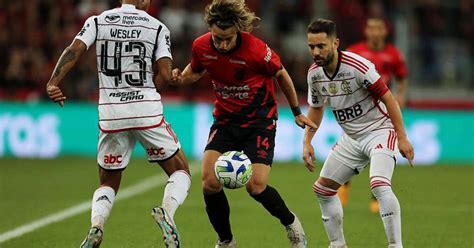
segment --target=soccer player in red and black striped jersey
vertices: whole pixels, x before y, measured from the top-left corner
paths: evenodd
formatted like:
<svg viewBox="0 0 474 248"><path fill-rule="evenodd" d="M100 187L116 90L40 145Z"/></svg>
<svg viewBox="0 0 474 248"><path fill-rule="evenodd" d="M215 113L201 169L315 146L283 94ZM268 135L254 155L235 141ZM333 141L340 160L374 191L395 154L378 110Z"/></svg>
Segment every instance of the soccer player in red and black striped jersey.
<svg viewBox="0 0 474 248"><path fill-rule="evenodd" d="M252 29L254 21L259 19L245 5L244 1L227 1L215 0L205 9L205 18L210 31L195 40L192 47L192 60L183 71L175 68L172 72L172 80L177 85L185 85L198 81L206 72L211 80L215 95L214 122L211 128L202 164L202 184L207 213L212 224L219 237L216 247L235 247L235 241L232 234L229 219L230 208L221 184L215 179L213 167L217 159L222 153L232 150L244 151L253 163L253 175L246 187L249 194L260 203L274 216L278 218L287 231L292 247L306 247L306 241L301 224L298 219L287 207L277 191L267 184L273 158L277 115L274 79L277 80L292 109L297 126L316 128L314 124L301 113L293 83L278 56L267 44L249 33Z"/></svg>

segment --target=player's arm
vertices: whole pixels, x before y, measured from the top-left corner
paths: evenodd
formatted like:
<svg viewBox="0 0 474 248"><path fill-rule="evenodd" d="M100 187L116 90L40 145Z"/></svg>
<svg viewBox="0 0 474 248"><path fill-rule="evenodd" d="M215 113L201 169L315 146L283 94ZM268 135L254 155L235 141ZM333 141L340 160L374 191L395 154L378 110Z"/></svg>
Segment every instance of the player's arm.
<svg viewBox="0 0 474 248"><path fill-rule="evenodd" d="M171 80L171 84L176 86L185 85L191 84L199 80L205 74L206 70L203 70L199 72L195 72L192 68L191 64L189 63L182 72L179 68L177 68L172 70Z"/></svg>
<svg viewBox="0 0 474 248"><path fill-rule="evenodd" d="M87 47L85 43L77 39L75 39L63 52L58 61L54 69L54 71L49 81L46 86L46 90L49 98L63 106L66 99L61 90L58 86L59 84L67 74L74 66L82 55L87 49Z"/></svg>
<svg viewBox="0 0 474 248"><path fill-rule="evenodd" d="M397 92L396 97L397 101L401 108L405 107L406 105L406 93L408 85L408 81L406 77L403 77L399 78L395 78L395 80L397 87Z"/></svg>
<svg viewBox="0 0 474 248"><path fill-rule="evenodd" d="M280 87L284 94L290 106L294 116L295 116L295 120L296 124L302 128L305 128L305 126L309 126L311 128L316 129L317 125L315 124L304 115L302 113L300 109L298 100L295 88L291 78L288 73L283 66L275 75Z"/></svg>
<svg viewBox="0 0 474 248"><path fill-rule="evenodd" d="M156 89L158 90L171 83L171 76L172 60L168 57L163 57L154 62L153 67L154 74L153 81Z"/></svg>
<svg viewBox="0 0 474 248"><path fill-rule="evenodd" d="M388 113L391 120L394 126L397 135L398 143L398 147L402 156L406 158L411 166L413 166L414 151L412 146L408 140L404 126L403 120L400 108L391 92L387 91L381 98L381 100L387 108Z"/></svg>
<svg viewBox="0 0 474 248"><path fill-rule="evenodd" d="M303 142L303 158L305 165L308 169L309 171L313 172L315 167L314 163L315 159L314 149L311 143L311 142L313 138L316 133L317 129L306 127L305 130ZM323 106L317 107L311 107L310 105L308 112L308 119L315 123L319 127L323 117L324 108Z"/></svg>

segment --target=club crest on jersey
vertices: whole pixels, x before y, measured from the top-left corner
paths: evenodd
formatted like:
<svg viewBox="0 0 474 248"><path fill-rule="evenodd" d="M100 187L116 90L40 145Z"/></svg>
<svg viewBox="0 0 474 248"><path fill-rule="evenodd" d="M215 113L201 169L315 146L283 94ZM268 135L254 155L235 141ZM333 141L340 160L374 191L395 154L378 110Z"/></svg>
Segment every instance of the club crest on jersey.
<svg viewBox="0 0 474 248"><path fill-rule="evenodd" d="M329 92L334 95L335 94L338 92L337 88L336 83L329 83Z"/></svg>
<svg viewBox="0 0 474 248"><path fill-rule="evenodd" d="M353 93L352 92L352 88L351 90L350 83L348 81L344 80L341 84L341 87L342 91L346 93L347 94Z"/></svg>
<svg viewBox="0 0 474 248"><path fill-rule="evenodd" d="M109 23L115 23L119 22L121 18L120 15L116 14L110 14L105 17L105 21Z"/></svg>

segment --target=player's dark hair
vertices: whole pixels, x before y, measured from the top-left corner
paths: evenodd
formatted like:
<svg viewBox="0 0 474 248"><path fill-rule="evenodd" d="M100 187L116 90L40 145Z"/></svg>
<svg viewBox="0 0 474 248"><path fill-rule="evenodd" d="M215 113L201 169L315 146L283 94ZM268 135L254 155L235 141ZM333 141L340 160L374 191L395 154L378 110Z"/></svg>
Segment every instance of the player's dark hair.
<svg viewBox="0 0 474 248"><path fill-rule="evenodd" d="M245 4L244 0L213 0L211 4L207 5L205 9L205 14L204 18L206 23L210 26L216 24L220 28L224 30L233 26L236 26L239 31L251 32L255 26L253 25L260 20Z"/></svg>
<svg viewBox="0 0 474 248"><path fill-rule="evenodd" d="M309 24L308 29L307 27L307 32L310 33L316 34L317 33L326 33L328 37L337 37L337 30L335 22L332 21L327 19L317 19Z"/></svg>

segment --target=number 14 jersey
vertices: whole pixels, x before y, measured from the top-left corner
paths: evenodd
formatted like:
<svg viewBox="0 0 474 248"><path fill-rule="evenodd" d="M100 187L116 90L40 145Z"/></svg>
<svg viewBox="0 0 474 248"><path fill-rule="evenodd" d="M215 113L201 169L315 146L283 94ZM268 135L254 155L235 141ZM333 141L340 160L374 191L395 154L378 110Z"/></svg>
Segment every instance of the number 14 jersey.
<svg viewBox="0 0 474 248"><path fill-rule="evenodd" d="M99 15L90 17L86 21L82 30L77 34L76 39L83 41L89 47L96 41L96 52L99 83L99 127L102 131L107 132L150 128L160 125L163 118L163 109L160 95L156 90L153 80L153 63L157 60L164 57L172 58L170 46L170 36L168 28L162 23L144 11L136 9L133 5L123 4L122 7L106 11Z"/></svg>

